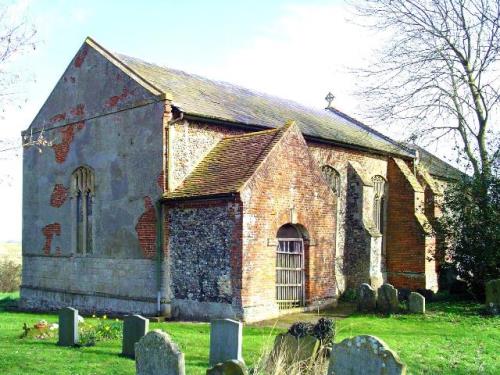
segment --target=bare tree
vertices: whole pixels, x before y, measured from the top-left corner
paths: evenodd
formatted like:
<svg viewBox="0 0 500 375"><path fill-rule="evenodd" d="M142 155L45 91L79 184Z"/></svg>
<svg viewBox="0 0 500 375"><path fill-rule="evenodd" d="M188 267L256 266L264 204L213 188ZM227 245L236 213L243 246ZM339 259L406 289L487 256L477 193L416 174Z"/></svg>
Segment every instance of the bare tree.
<svg viewBox="0 0 500 375"><path fill-rule="evenodd" d="M357 13L367 18L361 18L387 37L388 42L378 53L376 62L368 68L358 72L365 80L360 93L367 103L371 117L399 125L404 124L412 140L428 140L454 139L459 150L473 170L474 176L487 180L498 165L499 147L499 126L497 118L499 101L500 15L500 0L363 0L355 3Z"/></svg>
<svg viewBox="0 0 500 375"><path fill-rule="evenodd" d="M5 114L8 108L12 110L21 110L26 101L23 95L24 85L28 80L28 72L20 72L17 62L20 57L36 48L36 28L28 21L24 7L19 4L4 1L0 1L0 120L5 120ZM8 171L7 164L20 155L23 146L35 146L40 150L49 144L43 133L28 136L21 140L18 136L8 136L9 131L1 127L10 125L3 121L0 127L0 162L2 163L0 177L0 184L10 184L14 179Z"/></svg>

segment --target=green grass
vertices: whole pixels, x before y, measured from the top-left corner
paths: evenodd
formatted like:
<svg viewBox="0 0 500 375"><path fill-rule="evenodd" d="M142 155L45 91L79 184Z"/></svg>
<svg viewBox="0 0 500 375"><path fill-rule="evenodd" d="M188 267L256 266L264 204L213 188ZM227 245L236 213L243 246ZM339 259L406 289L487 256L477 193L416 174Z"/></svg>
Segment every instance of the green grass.
<svg viewBox="0 0 500 375"><path fill-rule="evenodd" d="M480 305L468 302L437 302L428 304L428 314L424 316L408 315L395 315L388 317L376 315L354 315L337 322L338 332L336 341L358 334L372 334L382 339L396 351L407 365L409 374L500 374L500 319L496 317L487 317L480 315ZM33 324L41 319L56 323L57 315L19 313L5 311L5 306L16 301L17 293L0 294L0 374L134 374L135 366L132 360L120 357L121 342L117 340L98 343L96 347L82 348L62 348L55 345L55 340L18 339L23 323ZM204 374L208 365L209 325L205 323L151 323L151 329L159 328L169 333L185 354L187 374ZM272 342L274 335L281 331L272 327L244 326L243 356L250 366L261 354L264 347Z"/></svg>

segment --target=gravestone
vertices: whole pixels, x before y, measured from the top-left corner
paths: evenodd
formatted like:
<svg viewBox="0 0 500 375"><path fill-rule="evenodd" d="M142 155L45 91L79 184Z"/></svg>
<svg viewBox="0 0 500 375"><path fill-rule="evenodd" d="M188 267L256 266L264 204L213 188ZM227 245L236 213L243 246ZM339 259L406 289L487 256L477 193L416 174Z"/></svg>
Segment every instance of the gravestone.
<svg viewBox="0 0 500 375"><path fill-rule="evenodd" d="M59 315L59 320L58 345L63 346L73 346L77 344L79 339L78 334L78 310L70 307L67 307L60 310Z"/></svg>
<svg viewBox="0 0 500 375"><path fill-rule="evenodd" d="M210 336L210 355L209 362L211 366L231 360L243 361L242 354L242 323L240 322L228 319L220 319L211 321Z"/></svg>
<svg viewBox="0 0 500 375"><path fill-rule="evenodd" d="M317 354L320 347L320 341L315 337L308 335L299 338L287 333L277 335L275 340L273 349L271 353L271 359L272 363L282 362L290 365L295 362L306 362L316 357Z"/></svg>
<svg viewBox="0 0 500 375"><path fill-rule="evenodd" d="M373 374L396 375L402 375L406 374L406 367L400 360L397 354L391 350L383 341L373 336L356 336L356 337L344 339L341 343L334 344L331 353L328 371L328 375L340 375L344 374L355 375Z"/></svg>
<svg viewBox="0 0 500 375"><path fill-rule="evenodd" d="M486 304L487 310L491 313L496 315L500 313L500 279L495 279L497 280L492 280L486 283L485 288L486 300Z"/></svg>
<svg viewBox="0 0 500 375"><path fill-rule="evenodd" d="M149 332L135 344L136 372L137 375L185 375L184 354L179 350L177 346L166 333L160 330L154 330Z"/></svg>
<svg viewBox="0 0 500 375"><path fill-rule="evenodd" d="M135 356L135 343L139 341L148 332L149 324L149 320L139 315L130 315L125 317L123 325L122 355L132 358L136 357Z"/></svg>
<svg viewBox="0 0 500 375"><path fill-rule="evenodd" d="M358 297L357 306L359 311L364 312L374 311L376 309L377 295L376 291L367 283L362 283L358 290Z"/></svg>
<svg viewBox="0 0 500 375"><path fill-rule="evenodd" d="M387 313L394 313L398 311L399 307L398 290L394 288L391 284L384 284L378 289L377 302L377 307L379 311Z"/></svg>
<svg viewBox="0 0 500 375"><path fill-rule="evenodd" d="M232 360L217 364L210 369L206 371L206 375L247 375L248 373L247 369L245 365L242 361L235 360Z"/></svg>
<svg viewBox="0 0 500 375"><path fill-rule="evenodd" d="M420 294L415 292L411 292L410 294L409 301L409 311L412 313L421 314L425 314L425 297Z"/></svg>

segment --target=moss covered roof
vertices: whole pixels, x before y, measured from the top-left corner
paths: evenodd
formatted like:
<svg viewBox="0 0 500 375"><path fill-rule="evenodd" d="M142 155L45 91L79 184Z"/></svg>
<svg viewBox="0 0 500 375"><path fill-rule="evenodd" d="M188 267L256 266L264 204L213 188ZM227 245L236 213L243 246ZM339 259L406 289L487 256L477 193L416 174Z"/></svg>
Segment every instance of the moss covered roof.
<svg viewBox="0 0 500 375"><path fill-rule="evenodd" d="M280 128L225 137L220 141L215 146L195 168L191 174L184 180L180 186L173 191L165 194L163 198L170 199L219 195L238 192L245 183L252 175L284 133L292 124Z"/></svg>
<svg viewBox="0 0 500 375"><path fill-rule="evenodd" d="M207 79L200 76L146 62L139 59L115 53L116 58L152 85L172 95L174 105L180 108L185 113L196 116L270 128L276 128L288 120L295 121L304 135L315 138L401 156L414 157L413 151L335 109L329 110L320 110L306 107L293 101L279 98L247 89L236 85Z"/></svg>

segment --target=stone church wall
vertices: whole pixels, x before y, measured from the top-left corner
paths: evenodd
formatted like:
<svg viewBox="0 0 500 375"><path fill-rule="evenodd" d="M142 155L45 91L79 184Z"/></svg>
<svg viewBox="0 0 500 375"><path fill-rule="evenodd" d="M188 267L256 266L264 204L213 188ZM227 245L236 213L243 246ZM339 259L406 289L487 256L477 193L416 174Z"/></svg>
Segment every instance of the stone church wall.
<svg viewBox="0 0 500 375"><path fill-rule="evenodd" d="M157 181L162 169L162 121L166 103L147 93L145 89L88 45L84 45L64 74L33 123L31 130L44 129L45 136L54 143L40 152L34 147L24 149L23 208L23 275L21 291L21 305L26 308L47 309L70 305L84 311L102 311L155 313L157 293L155 250L156 215L154 206L162 191ZM77 253L75 244L76 222L76 200L72 192L72 174L79 166L87 166L93 171L95 182L92 222L92 252L85 255Z"/></svg>
<svg viewBox="0 0 500 375"><path fill-rule="evenodd" d="M169 165L171 169L168 176L171 181L170 186L173 191L192 171L195 167L224 136L244 133L244 130L210 124L206 124L193 121L183 120L173 124L168 127L171 149L170 153L172 161Z"/></svg>
<svg viewBox="0 0 500 375"><path fill-rule="evenodd" d="M191 201L167 203L168 231L167 257L171 268L171 288L172 294L171 307L173 317L187 319L208 320L214 317L241 318L241 300L240 296L241 282L241 203L233 198L228 200Z"/></svg>
<svg viewBox="0 0 500 375"><path fill-rule="evenodd" d="M387 157L332 145L327 145L315 142L308 142L309 150L319 167L326 165L333 167L339 172L341 180L338 201L338 222L336 248L336 274L339 291L343 292L346 288L356 288L362 282L370 282L370 257L372 241L380 241L370 234L371 229L366 221L371 218L373 210L372 189L363 189L364 185L371 187L371 178L377 175L383 176L387 181ZM358 163L358 172L352 167L352 162ZM382 247L381 262L383 263L384 256ZM382 269L377 272L383 272L386 270Z"/></svg>

